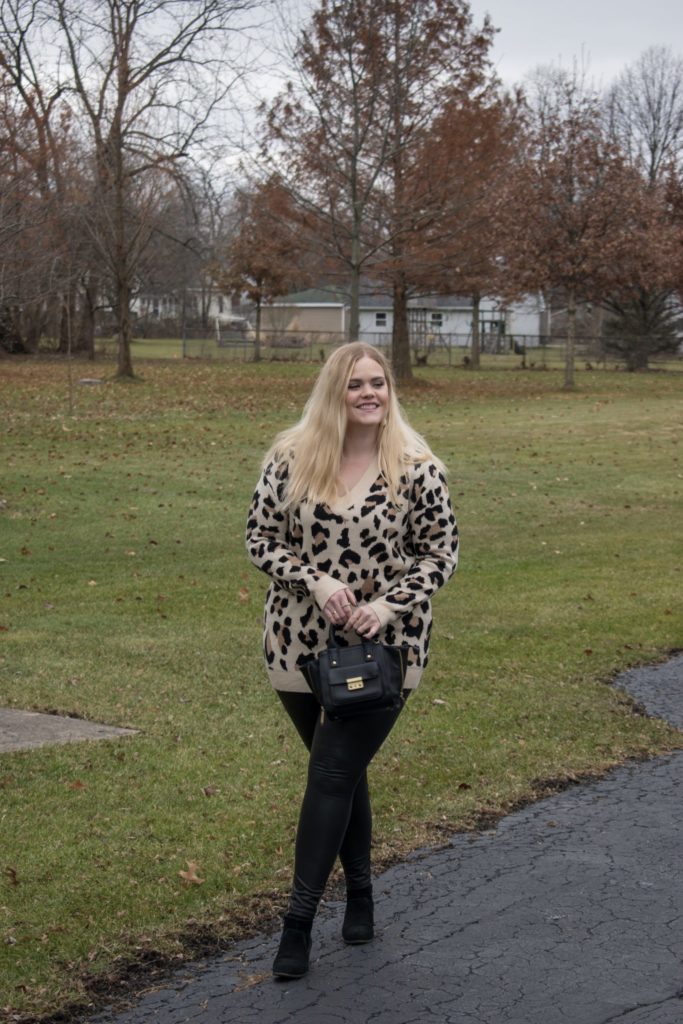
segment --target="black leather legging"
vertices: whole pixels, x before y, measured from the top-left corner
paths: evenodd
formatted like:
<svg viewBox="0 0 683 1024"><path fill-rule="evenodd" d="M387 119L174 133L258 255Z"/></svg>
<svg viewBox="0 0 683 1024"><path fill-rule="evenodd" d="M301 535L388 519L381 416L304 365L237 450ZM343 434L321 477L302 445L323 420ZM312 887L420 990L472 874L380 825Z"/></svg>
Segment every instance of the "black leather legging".
<svg viewBox="0 0 683 1024"><path fill-rule="evenodd" d="M332 721L325 716L321 721L320 706L311 694L278 691L278 695L310 753L307 784L300 815L296 839L294 880L288 913L298 918L312 919L335 861L338 854L345 874L347 890L364 889L371 884L370 855L372 820L366 770L370 762L390 732L400 713L400 709L374 713L343 721Z"/></svg>

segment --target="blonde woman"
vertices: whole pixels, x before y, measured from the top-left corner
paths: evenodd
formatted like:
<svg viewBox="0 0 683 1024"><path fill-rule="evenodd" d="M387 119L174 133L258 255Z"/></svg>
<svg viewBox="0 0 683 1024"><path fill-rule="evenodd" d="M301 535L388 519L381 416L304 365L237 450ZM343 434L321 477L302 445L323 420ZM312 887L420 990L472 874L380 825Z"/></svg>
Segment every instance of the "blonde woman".
<svg viewBox="0 0 683 1024"><path fill-rule="evenodd" d="M376 637L390 644L407 644L409 651L404 697L416 687L427 661L431 616L430 598L456 570L458 539L442 465L407 422L397 400L390 367L381 351L360 342L339 347L323 366L298 424L278 435L266 457L248 516L247 547L251 560L271 578L265 604L264 655L270 679L310 754L308 778L297 831L293 887L273 971L276 977L298 978L308 971L313 919L337 854L344 870L347 898L342 935L347 943L368 942L374 935L370 853L372 821L366 769L393 726L401 710L390 709L335 722L324 716L299 667L306 658L324 649L330 623L350 642Z"/></svg>

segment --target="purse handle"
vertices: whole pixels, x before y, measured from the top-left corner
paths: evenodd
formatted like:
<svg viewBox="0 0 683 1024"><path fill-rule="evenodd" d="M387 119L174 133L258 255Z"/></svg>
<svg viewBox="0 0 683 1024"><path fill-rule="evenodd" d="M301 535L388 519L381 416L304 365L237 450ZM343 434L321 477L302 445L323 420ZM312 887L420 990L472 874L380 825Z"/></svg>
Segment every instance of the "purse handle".
<svg viewBox="0 0 683 1024"><path fill-rule="evenodd" d="M335 631L335 625L330 623L328 631L327 648L329 650L335 650L341 648ZM379 639L365 639L361 637L359 644L350 644L342 645L341 649L353 646L363 646L364 648L368 645L376 645L380 643Z"/></svg>

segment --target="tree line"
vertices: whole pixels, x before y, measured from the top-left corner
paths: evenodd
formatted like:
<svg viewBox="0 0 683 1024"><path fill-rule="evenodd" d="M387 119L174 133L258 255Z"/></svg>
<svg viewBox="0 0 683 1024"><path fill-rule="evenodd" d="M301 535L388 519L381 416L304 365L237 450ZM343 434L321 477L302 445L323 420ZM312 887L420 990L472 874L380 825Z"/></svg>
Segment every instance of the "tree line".
<svg viewBox="0 0 683 1024"><path fill-rule="evenodd" d="M349 337L358 334L361 288L371 287L393 296L392 360L399 379L411 376L408 310L412 296L437 293L470 296L474 311L470 366L479 366L478 302L488 294L508 302L533 293L566 310L566 387L572 387L578 310L590 308L608 349L624 356L630 369L645 367L653 354L675 351L680 341L683 276L683 62L668 47L651 47L602 94L577 69L541 68L521 87L505 89L490 62L495 30L488 18L476 25L466 0L319 0L288 54L288 82L275 98L262 102L238 172L221 169L236 153L227 146L220 116L247 69L239 45L258 0L104 0L0 0L0 347L31 351L50 323L61 348L92 352L97 306L108 308L118 339L118 373L130 376L131 300L139 290L192 286L204 306L215 288L248 297L255 306L257 346L261 304L300 287L333 282L349 294Z"/></svg>

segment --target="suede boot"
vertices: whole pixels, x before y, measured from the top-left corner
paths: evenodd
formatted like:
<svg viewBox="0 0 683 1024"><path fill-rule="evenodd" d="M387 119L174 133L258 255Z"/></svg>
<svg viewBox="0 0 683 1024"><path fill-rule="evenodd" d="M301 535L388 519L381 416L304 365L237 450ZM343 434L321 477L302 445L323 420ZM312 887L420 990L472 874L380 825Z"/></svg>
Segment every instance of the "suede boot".
<svg viewBox="0 0 683 1024"><path fill-rule="evenodd" d="M273 973L275 977L286 978L299 978L306 974L309 968L309 960L312 942L311 937L312 920L304 920L285 915L283 931L277 955L273 964Z"/></svg>
<svg viewBox="0 0 683 1024"><path fill-rule="evenodd" d="M374 908L371 887L361 890L350 890L347 894L347 900L345 914L342 929L342 937L347 944L362 944L371 941L374 936Z"/></svg>

